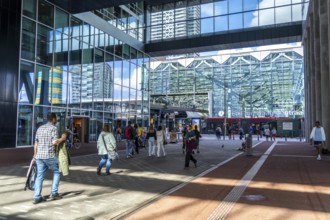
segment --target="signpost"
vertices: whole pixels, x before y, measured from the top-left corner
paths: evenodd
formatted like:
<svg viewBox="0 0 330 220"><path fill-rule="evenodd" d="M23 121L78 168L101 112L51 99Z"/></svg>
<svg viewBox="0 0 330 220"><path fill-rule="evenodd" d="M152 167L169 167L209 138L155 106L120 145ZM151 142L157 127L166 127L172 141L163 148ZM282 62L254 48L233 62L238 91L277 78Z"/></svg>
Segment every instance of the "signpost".
<svg viewBox="0 0 330 220"><path fill-rule="evenodd" d="M292 131L293 129L293 122L283 122L283 131L286 131L284 130L288 131ZM285 136L285 141L287 141L287 133Z"/></svg>

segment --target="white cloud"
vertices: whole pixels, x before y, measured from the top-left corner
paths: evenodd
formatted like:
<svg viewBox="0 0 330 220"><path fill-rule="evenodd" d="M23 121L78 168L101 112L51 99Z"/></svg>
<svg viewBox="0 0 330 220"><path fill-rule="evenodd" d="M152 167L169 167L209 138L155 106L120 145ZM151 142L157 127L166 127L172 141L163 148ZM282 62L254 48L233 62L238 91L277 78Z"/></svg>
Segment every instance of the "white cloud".
<svg viewBox="0 0 330 220"><path fill-rule="evenodd" d="M201 13L202 17L206 17L213 16L213 3L210 3L206 4L202 4L201 7Z"/></svg>

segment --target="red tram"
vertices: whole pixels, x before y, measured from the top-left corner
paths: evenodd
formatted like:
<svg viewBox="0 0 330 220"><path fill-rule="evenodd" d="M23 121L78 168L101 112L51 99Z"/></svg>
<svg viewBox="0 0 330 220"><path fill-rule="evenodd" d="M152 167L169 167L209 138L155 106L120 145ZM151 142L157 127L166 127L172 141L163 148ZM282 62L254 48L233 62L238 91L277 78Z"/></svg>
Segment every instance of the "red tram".
<svg viewBox="0 0 330 220"><path fill-rule="evenodd" d="M214 134L217 127L220 126L223 132L226 125L227 132L230 127L233 134L238 134L239 129L243 127L244 133L248 133L250 126L252 126L254 134L259 134L264 131L265 128L268 127L271 129L275 127L277 131L277 136L282 136L299 137L302 135L302 131L304 119L302 118L292 119L294 118L274 118L268 117L270 118L207 118L202 121L202 126L201 133L208 134Z"/></svg>

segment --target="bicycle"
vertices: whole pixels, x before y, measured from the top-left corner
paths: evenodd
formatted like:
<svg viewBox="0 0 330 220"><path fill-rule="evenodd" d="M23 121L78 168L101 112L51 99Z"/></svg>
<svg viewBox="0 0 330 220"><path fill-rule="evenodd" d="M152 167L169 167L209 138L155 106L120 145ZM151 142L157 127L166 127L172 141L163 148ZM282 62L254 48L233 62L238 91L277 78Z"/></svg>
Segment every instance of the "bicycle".
<svg viewBox="0 0 330 220"><path fill-rule="evenodd" d="M74 136L73 143L73 147L76 149L80 149L81 145L79 138L75 137Z"/></svg>

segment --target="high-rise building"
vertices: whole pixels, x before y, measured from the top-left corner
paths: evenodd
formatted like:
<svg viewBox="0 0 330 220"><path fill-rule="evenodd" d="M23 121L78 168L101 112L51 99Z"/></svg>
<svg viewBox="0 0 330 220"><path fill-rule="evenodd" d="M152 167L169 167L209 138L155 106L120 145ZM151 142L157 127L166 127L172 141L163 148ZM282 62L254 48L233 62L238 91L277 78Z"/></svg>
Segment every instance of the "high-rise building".
<svg viewBox="0 0 330 220"><path fill-rule="evenodd" d="M201 10L199 5L197 6L183 7L174 9L161 11L157 12L151 12L151 40L167 39L172 38L178 38L187 36L196 35L200 34L200 16Z"/></svg>

